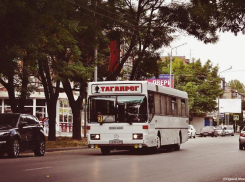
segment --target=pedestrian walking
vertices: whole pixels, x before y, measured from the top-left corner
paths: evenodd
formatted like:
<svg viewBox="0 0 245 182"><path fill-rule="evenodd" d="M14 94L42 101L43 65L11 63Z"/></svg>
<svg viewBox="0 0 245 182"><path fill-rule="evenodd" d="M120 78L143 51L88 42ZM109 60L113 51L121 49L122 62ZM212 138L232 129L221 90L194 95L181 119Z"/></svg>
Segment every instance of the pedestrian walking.
<svg viewBox="0 0 245 182"><path fill-rule="evenodd" d="M44 133L47 137L48 136L49 130L49 121L48 117L46 117L43 119Z"/></svg>

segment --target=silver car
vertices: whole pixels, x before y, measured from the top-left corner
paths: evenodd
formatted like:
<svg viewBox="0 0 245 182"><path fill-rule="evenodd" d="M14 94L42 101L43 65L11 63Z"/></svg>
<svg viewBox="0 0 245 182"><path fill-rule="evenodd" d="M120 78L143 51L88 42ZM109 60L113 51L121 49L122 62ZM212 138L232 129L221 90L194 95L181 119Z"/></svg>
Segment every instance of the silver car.
<svg viewBox="0 0 245 182"><path fill-rule="evenodd" d="M189 138L195 138L196 136L196 131L194 127L192 126L194 125L188 125L188 134Z"/></svg>
<svg viewBox="0 0 245 182"><path fill-rule="evenodd" d="M217 131L219 136L225 136L226 135L225 130L223 126L217 126L215 127Z"/></svg>
<svg viewBox="0 0 245 182"><path fill-rule="evenodd" d="M225 127L225 134L228 135L234 136L234 131L232 127Z"/></svg>
<svg viewBox="0 0 245 182"><path fill-rule="evenodd" d="M239 149L241 150L245 149L245 126L241 131L239 138Z"/></svg>

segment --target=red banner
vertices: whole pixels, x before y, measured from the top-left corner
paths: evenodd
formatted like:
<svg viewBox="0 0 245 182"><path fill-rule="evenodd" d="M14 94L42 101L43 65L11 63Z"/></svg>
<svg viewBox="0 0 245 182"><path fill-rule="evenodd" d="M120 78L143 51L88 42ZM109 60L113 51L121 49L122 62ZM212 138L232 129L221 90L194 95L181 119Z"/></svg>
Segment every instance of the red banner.
<svg viewBox="0 0 245 182"><path fill-rule="evenodd" d="M115 40L111 42L109 46L110 50L110 62L109 71L113 72L117 69L118 65L119 55L119 50L118 48L117 41Z"/></svg>

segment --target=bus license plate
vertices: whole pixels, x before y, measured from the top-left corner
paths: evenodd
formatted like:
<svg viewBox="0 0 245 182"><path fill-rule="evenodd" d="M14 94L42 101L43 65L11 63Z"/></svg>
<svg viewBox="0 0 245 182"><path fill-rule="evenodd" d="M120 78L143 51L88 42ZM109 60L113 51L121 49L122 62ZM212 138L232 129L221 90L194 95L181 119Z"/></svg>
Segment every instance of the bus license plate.
<svg viewBox="0 0 245 182"><path fill-rule="evenodd" d="M115 140L111 140L110 139L109 144L123 144L123 141L121 140L116 139Z"/></svg>

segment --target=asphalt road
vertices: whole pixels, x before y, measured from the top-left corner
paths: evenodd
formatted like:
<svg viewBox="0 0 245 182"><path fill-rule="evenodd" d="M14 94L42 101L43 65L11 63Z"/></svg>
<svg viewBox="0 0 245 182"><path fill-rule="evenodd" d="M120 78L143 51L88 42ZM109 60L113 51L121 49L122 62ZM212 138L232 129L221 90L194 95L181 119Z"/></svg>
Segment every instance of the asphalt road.
<svg viewBox="0 0 245 182"><path fill-rule="evenodd" d="M235 136L217 137L198 137L195 139L189 139L189 141L181 145L180 151L172 151L170 152L163 150L156 154L139 154L126 151L112 151L111 155L106 156L102 156L99 149L87 149L67 151L47 152L44 157L34 157L33 153L23 154L17 159L4 158L0 159L0 182L45 182L49 181L56 182L123 182L180 182L228 181L245 181L245 151L238 150L238 135Z"/></svg>

